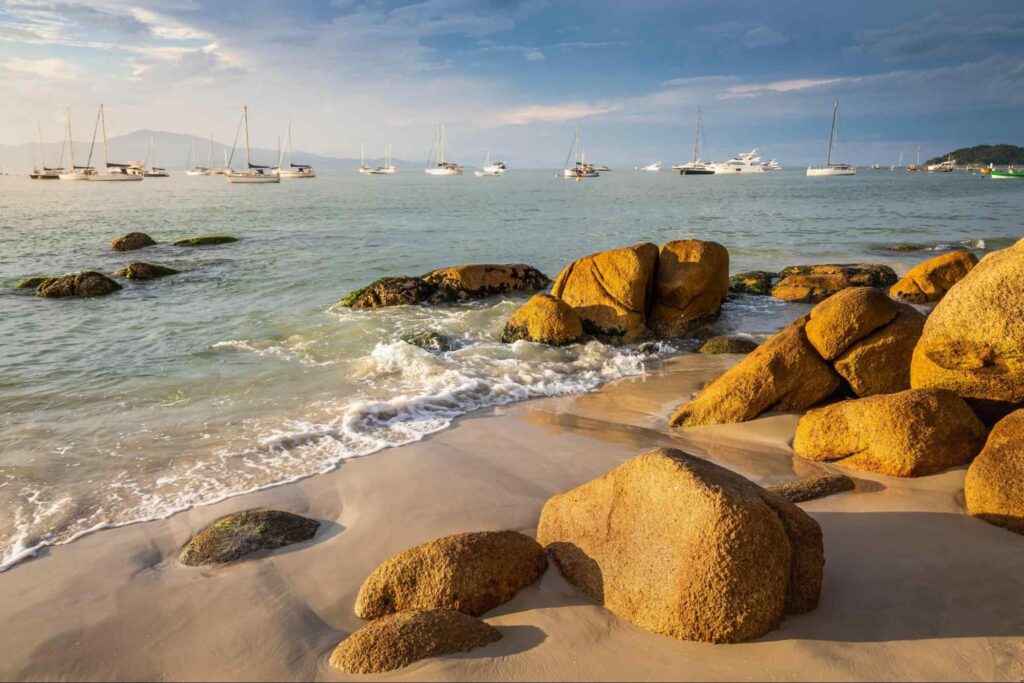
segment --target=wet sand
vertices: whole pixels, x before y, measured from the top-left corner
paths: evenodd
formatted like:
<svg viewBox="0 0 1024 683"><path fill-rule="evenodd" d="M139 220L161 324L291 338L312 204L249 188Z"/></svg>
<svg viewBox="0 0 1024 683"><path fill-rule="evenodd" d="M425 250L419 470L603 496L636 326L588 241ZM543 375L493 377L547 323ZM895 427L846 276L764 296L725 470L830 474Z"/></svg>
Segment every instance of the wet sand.
<svg viewBox="0 0 1024 683"><path fill-rule="evenodd" d="M345 680L326 663L333 646L363 623L352 612L361 581L382 561L405 548L448 533L507 528L533 534L542 504L553 494L585 482L646 449L667 444L711 459L765 485L819 472L831 466L796 460L789 446L799 416L773 415L744 424L678 431L665 424L672 408L738 357L686 355L644 378L621 381L589 395L524 402L462 418L450 429L415 444L348 461L331 473L181 513L168 519L99 532L48 551L0 575L0 679ZM808 614L787 617L780 628L753 642L736 645L690 643L648 633L610 614L567 584L553 566L536 585L484 616L505 635L498 643L470 652L425 661L368 679L495 680L741 680L1024 680L1024 538L967 516L962 505L963 467L937 476L906 480L856 473L857 490L802 505L823 527L827 563L820 607ZM314 540L212 570L180 566L175 554L189 538L216 518L238 510L264 506L287 510L324 521Z"/></svg>

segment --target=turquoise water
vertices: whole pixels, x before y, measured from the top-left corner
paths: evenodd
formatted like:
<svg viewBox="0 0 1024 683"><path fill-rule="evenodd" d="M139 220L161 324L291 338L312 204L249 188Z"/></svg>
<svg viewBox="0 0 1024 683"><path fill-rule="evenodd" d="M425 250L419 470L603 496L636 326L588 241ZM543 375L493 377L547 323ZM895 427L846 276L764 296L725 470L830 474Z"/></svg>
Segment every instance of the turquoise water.
<svg viewBox="0 0 1024 683"><path fill-rule="evenodd" d="M0 567L94 528L138 521L332 468L346 458L413 441L449 425L453 418L479 408L533 397L587 391L613 379L642 373L686 344L665 344L654 356L592 343L560 350L497 341L504 321L523 298L502 297L466 305L353 312L332 306L350 290L385 274L418 274L440 266L473 262L527 262L553 276L575 256L644 240L660 242L690 237L720 241L730 249L733 271L807 263L865 261L889 263L899 271L950 246L972 248L980 254L1005 246L1024 234L1024 183L996 182L966 174L927 175L861 170L856 177L807 179L801 171L723 178L617 171L579 183L555 179L553 171L511 171L502 178L436 178L412 171L389 177L325 171L317 179L258 186L231 185L222 177L175 177L134 183L69 183L0 176L0 401L4 420L0 448ZM186 272L166 280L134 284L111 296L92 300L44 300L12 292L20 277L92 269L110 272L135 259L168 264ZM766 335L806 309L760 297L729 301L718 329ZM457 350L433 355L401 342L403 335L428 329L445 331L458 339ZM164 244L127 255L109 251L109 239L139 229ZM240 243L186 250L165 243L181 237L216 233L237 235ZM894 254L883 247L896 242L920 245L921 251Z"/></svg>

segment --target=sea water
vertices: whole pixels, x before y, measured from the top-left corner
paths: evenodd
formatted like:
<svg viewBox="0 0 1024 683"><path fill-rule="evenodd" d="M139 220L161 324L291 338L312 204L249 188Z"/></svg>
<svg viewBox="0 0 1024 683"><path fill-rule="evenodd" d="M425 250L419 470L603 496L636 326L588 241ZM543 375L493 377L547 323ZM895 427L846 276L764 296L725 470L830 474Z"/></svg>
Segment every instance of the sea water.
<svg viewBox="0 0 1024 683"><path fill-rule="evenodd" d="M532 398L590 391L608 381L649 372L659 359L692 348L685 342L617 349L594 342L558 349L523 342L500 344L503 322L527 296L502 296L465 304L364 311L335 305L349 291L383 275L414 275L454 263L525 262L553 276L570 260L592 252L639 242L695 238L718 241L729 248L732 272L808 263L871 261L889 264L900 271L945 249L966 248L982 255L1024 235L1024 183L999 183L965 173L930 175L861 170L856 177L806 178L801 170L722 178L616 171L579 182L556 179L553 171L512 171L500 178L429 177L417 169L384 177L337 171L275 185L231 185L223 176L151 178L139 183L75 183L0 176L0 567L6 568L46 546L65 542L91 530L166 516L182 509L329 470L345 459L419 440L470 411ZM151 282L123 282L125 289L107 297L78 300L41 299L12 289L21 277L91 269L111 273L133 260L170 265L183 274ZM716 329L764 338L809 307L744 295L728 302ZM402 338L430 329L450 335L455 348L437 354L409 345ZM109 240L131 231L147 232L161 244L137 252L114 253ZM171 247L173 239L206 234L237 235L239 243L199 248ZM897 252L885 248L895 243L913 243L917 251Z"/></svg>

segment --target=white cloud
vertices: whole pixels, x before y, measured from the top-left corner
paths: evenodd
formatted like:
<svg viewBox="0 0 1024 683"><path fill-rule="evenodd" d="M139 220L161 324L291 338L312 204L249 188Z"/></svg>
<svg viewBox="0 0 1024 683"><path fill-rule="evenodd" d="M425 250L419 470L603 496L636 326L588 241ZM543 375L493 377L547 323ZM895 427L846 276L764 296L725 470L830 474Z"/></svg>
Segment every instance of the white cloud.
<svg viewBox="0 0 1024 683"><path fill-rule="evenodd" d="M7 70L19 73L28 74L37 77L51 80L68 81L78 78L81 72L80 68L72 62L59 58L36 59L10 58L0 63Z"/></svg>
<svg viewBox="0 0 1024 683"><path fill-rule="evenodd" d="M826 78L822 79L798 79L765 83L746 83L727 87L725 92L719 97L722 99L751 98L770 93L782 93L815 88L825 85L833 85L841 82L857 79Z"/></svg>
<svg viewBox="0 0 1024 683"><path fill-rule="evenodd" d="M555 105L529 105L497 113L490 119L490 125L495 126L524 125L536 122L565 122L608 113L619 110L622 105L612 104L602 104L594 105L582 103L568 103Z"/></svg>

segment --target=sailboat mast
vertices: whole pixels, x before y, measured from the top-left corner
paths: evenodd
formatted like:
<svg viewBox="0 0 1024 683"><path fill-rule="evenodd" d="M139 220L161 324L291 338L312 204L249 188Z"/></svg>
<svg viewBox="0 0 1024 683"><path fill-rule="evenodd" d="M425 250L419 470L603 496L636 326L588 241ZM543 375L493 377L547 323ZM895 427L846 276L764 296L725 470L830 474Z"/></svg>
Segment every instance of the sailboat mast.
<svg viewBox="0 0 1024 683"><path fill-rule="evenodd" d="M243 105L243 115L245 127L246 146L247 154L247 168L251 168L249 129L247 113L247 105Z"/></svg>
<svg viewBox="0 0 1024 683"><path fill-rule="evenodd" d="M213 168L213 135L211 131L210 138L210 142L208 156L208 170Z"/></svg>
<svg viewBox="0 0 1024 683"><path fill-rule="evenodd" d="M41 164L44 169L46 167L46 163L45 150L43 144L41 132L41 123L37 118L37 125L39 141L39 151Z"/></svg>
<svg viewBox="0 0 1024 683"><path fill-rule="evenodd" d="M104 167L109 168L108 146L105 125L105 116L103 103L100 106L100 111L101 127L103 138L104 162Z"/></svg>
<svg viewBox="0 0 1024 683"><path fill-rule="evenodd" d="M71 130L70 109L68 106L66 116L66 132L68 140L69 150L69 154L71 161L72 172L74 172L75 165L74 154L74 144Z"/></svg>
<svg viewBox="0 0 1024 683"><path fill-rule="evenodd" d="M287 143L288 151L289 167L293 166L292 165L292 136L291 121L291 117L289 117L288 122Z"/></svg>
<svg viewBox="0 0 1024 683"><path fill-rule="evenodd" d="M834 105L832 121L829 140L827 159L826 167L831 167L831 154L833 146L834 137L838 105L838 99L835 99Z"/></svg>
<svg viewBox="0 0 1024 683"><path fill-rule="evenodd" d="M445 162L444 154L445 146L445 125L443 122L440 126L440 163L442 166Z"/></svg>
<svg viewBox="0 0 1024 683"><path fill-rule="evenodd" d="M698 152L699 138L702 115L701 109L698 109L695 132L694 151L693 162L696 163L698 159Z"/></svg>

